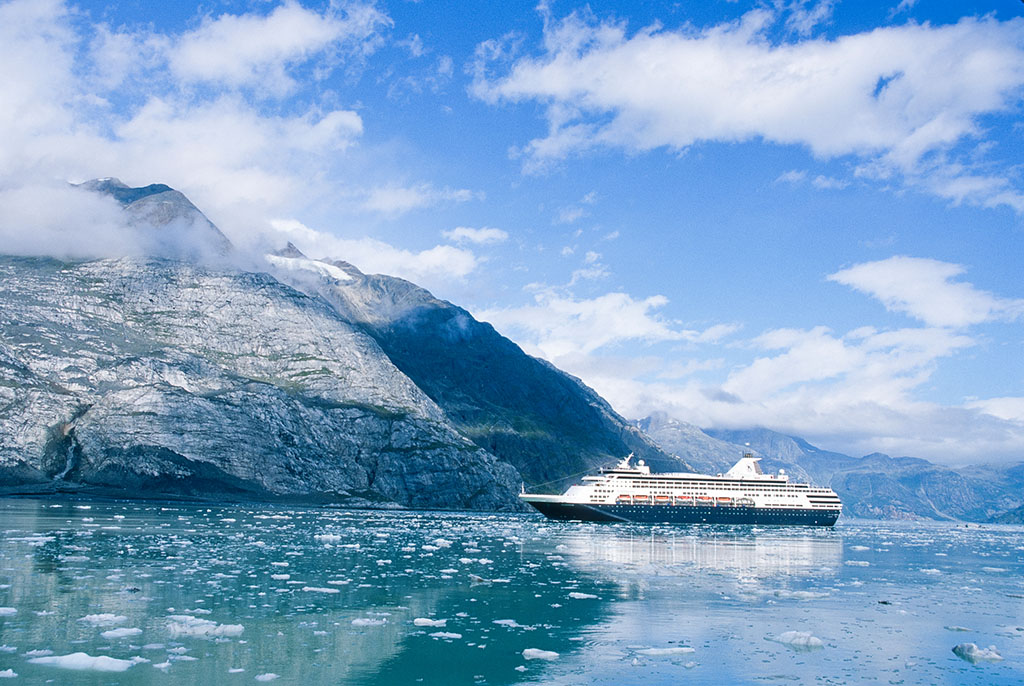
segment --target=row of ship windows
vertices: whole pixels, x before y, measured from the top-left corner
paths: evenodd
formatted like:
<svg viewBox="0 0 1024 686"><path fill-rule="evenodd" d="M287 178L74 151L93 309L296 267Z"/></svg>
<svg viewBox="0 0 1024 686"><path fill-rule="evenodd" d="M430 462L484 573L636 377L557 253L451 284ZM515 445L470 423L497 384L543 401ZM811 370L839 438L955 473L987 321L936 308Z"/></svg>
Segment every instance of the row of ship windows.
<svg viewBox="0 0 1024 686"><path fill-rule="evenodd" d="M709 491L704 488L685 488L663 489L650 489L651 493L670 495L673 493L681 491L698 491L704 493ZM595 494L609 495L620 492L625 489L620 489L615 490L607 489L595 489ZM772 497L780 498L784 497L789 498L795 498L800 497L805 494L797 494L771 493ZM752 489L743 491L740 495L751 496L756 494L765 492L765 489ZM728 489L731 490L739 490L737 489Z"/></svg>

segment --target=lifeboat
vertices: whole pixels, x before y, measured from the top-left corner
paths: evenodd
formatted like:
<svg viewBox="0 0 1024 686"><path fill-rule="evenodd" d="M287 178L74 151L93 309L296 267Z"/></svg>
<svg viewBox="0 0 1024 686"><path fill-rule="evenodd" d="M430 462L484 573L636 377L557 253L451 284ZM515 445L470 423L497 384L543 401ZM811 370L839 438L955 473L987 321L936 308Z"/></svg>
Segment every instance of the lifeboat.
<svg viewBox="0 0 1024 686"><path fill-rule="evenodd" d="M694 505L694 497L691 495L678 495L674 497L675 504L680 505Z"/></svg>
<svg viewBox="0 0 1024 686"><path fill-rule="evenodd" d="M705 495L697 495L696 500L698 505L714 506L714 501L711 496Z"/></svg>
<svg viewBox="0 0 1024 686"><path fill-rule="evenodd" d="M622 494L624 495L619 495L616 499L616 504L632 504L632 496L627 494Z"/></svg>
<svg viewBox="0 0 1024 686"><path fill-rule="evenodd" d="M755 505L753 499L747 498L740 498L735 501L736 506L747 507L751 507Z"/></svg>
<svg viewBox="0 0 1024 686"><path fill-rule="evenodd" d="M659 505L669 505L671 498L667 495L654 495L654 504Z"/></svg>
<svg viewBox="0 0 1024 686"><path fill-rule="evenodd" d="M638 494L633 496L634 503L643 504L647 504L650 500L650 496L645 494Z"/></svg>
<svg viewBox="0 0 1024 686"><path fill-rule="evenodd" d="M719 506L732 506L734 501L732 497L723 497L725 496L716 498L716 504Z"/></svg>

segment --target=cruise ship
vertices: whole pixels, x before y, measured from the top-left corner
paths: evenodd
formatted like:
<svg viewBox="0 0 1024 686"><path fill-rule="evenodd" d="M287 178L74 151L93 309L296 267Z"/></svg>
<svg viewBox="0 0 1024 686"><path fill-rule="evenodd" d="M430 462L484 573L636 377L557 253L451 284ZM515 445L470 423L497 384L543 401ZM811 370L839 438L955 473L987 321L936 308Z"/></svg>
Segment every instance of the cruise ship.
<svg viewBox="0 0 1024 686"><path fill-rule="evenodd" d="M726 474L665 473L653 474L642 460L631 466L632 454L611 469L600 469L598 475L583 476L582 483L571 486L563 495L521 494L520 498L551 519L591 521L659 523L763 524L834 526L843 506L833 489L813 487L805 483L790 483L783 469L777 474L765 474L758 463L760 459L747 452Z"/></svg>

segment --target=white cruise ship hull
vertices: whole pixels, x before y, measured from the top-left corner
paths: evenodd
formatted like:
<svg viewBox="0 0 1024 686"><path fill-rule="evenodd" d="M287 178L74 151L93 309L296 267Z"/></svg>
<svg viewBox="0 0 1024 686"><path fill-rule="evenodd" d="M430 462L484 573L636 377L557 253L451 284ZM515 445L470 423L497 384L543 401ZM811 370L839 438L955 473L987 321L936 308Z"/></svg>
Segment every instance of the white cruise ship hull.
<svg viewBox="0 0 1024 686"><path fill-rule="evenodd" d="M687 524L736 524L834 526L841 512L835 509L758 507L729 505L723 506L708 505L642 504L599 504L566 502L559 496L524 494L519 497L547 517L555 520Z"/></svg>

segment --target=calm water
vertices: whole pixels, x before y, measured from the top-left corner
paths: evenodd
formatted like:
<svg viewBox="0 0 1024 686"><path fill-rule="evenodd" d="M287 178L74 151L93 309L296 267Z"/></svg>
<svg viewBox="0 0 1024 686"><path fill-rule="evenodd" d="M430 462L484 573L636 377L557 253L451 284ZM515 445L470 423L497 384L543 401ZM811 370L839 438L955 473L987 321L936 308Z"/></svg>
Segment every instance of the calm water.
<svg viewBox="0 0 1024 686"><path fill-rule="evenodd" d="M832 530L698 526L665 527L553 523L538 518L438 513L385 513L266 508L0 500L0 675L18 674L10 683L111 684L572 684L777 683L1024 684L1024 529L1007 527L958 528L949 524L844 523ZM996 648L1003 661L968 663L950 652L954 645L968 642Z"/></svg>

